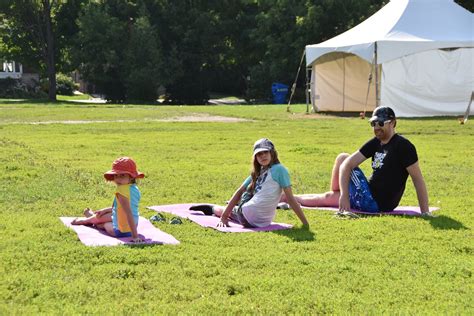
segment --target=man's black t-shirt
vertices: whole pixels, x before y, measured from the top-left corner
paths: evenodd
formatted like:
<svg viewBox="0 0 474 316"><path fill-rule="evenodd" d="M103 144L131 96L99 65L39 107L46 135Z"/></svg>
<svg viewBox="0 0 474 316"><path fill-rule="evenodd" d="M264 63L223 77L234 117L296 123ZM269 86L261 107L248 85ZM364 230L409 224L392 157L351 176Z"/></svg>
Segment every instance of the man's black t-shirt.
<svg viewBox="0 0 474 316"><path fill-rule="evenodd" d="M399 134L395 134L387 144L382 145L379 140L375 137L362 146L359 151L367 158L372 157L372 165L373 173L369 180L369 184L372 195L377 203L380 211L390 211L397 207L405 190L406 181L408 177L407 167L418 161L416 149L413 144Z"/></svg>

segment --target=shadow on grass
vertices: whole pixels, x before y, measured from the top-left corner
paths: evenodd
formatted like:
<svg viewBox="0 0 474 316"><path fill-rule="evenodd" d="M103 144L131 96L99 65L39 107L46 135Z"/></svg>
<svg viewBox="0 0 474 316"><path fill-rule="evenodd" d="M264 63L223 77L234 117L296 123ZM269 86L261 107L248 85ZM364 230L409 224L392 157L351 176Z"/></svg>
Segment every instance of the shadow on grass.
<svg viewBox="0 0 474 316"><path fill-rule="evenodd" d="M18 104L22 103L41 104L46 104L48 103L55 104L47 99L0 99L0 104Z"/></svg>
<svg viewBox="0 0 474 316"><path fill-rule="evenodd" d="M443 215L441 215L434 217L408 216L404 215L397 215L409 220L418 220L422 219L430 222L430 223L434 229L445 230L460 230L469 229L468 227L464 226L464 224L450 217ZM362 218L372 218L378 216L384 216L382 215L376 215L358 214Z"/></svg>
<svg viewBox="0 0 474 316"><path fill-rule="evenodd" d="M315 234L307 227L302 226L302 227L295 228L284 230L280 230L272 231L272 234L273 233L287 237L297 242L304 241L311 241L315 240Z"/></svg>
<svg viewBox="0 0 474 316"><path fill-rule="evenodd" d="M424 219L430 222L430 223L434 229L447 230L460 230L469 229L468 227L464 226L464 224L458 221L447 216L441 215L436 217L422 218Z"/></svg>
<svg viewBox="0 0 474 316"><path fill-rule="evenodd" d="M445 230L463 230L470 229L467 227L462 223L450 217L443 215L438 215L440 216L432 217L409 216L404 216L404 218L411 220L419 220L421 219L429 222L434 229Z"/></svg>
<svg viewBox="0 0 474 316"><path fill-rule="evenodd" d="M123 246L131 248L140 249L152 247L157 246L162 246L165 244L157 243L137 243L135 244L129 243L121 245Z"/></svg>
<svg viewBox="0 0 474 316"><path fill-rule="evenodd" d="M50 106L57 105L74 105L78 106L83 105L104 106L111 105L107 103L88 102L88 100L79 101L69 100L58 100L55 102L51 101L47 99L0 99L0 104L10 105L25 104L30 104Z"/></svg>

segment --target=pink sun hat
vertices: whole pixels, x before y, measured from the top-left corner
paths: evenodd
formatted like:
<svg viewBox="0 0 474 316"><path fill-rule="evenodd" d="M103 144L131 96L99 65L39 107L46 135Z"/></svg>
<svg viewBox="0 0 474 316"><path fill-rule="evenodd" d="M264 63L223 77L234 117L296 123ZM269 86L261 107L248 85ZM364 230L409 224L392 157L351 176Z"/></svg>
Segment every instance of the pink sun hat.
<svg viewBox="0 0 474 316"><path fill-rule="evenodd" d="M134 178L144 178L145 175L137 170L136 164L131 157L120 157L115 160L112 165L112 169L104 173L104 178L111 182L114 178L114 175L121 174L127 174Z"/></svg>

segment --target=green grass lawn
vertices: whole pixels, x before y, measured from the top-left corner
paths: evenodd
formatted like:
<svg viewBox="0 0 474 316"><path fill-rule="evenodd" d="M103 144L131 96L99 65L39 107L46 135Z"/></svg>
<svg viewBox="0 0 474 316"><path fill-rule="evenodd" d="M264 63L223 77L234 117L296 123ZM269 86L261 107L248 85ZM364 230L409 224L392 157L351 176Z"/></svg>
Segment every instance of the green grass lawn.
<svg viewBox="0 0 474 316"><path fill-rule="evenodd" d="M153 215L145 206L199 201L221 203L228 199L249 173L252 145L259 138L268 136L275 144L281 160L290 171L294 193L314 193L327 190L333 161L338 152L357 150L371 135L369 124L359 118L306 115L304 105L291 106L294 113L286 113L286 105L240 106L161 106L76 104L66 101L60 104L15 102L0 100L0 165L3 183L0 189L0 274L0 314L194 314L281 314L473 314L473 251L474 121L460 126L455 118L400 119L396 128L416 145L432 205L442 208L433 219L388 216L363 218L356 220L337 220L327 211L305 211L311 227L305 231L292 211L278 211L276 221L294 224L293 230L264 233L228 234L206 229L186 220L182 225L154 224L182 242L178 246L120 247L86 247L59 221L58 216L80 216L84 207L101 208L111 204L114 187L103 180L103 172L108 170L115 158L125 155L132 156L146 176L139 184L142 193L141 214L146 217ZM158 119L203 114L250 119L244 122L163 122ZM415 190L409 180L401 205L417 205ZM103 123L77 124L50 123L60 121L110 121ZM370 168L367 161L361 168L368 173ZM30 124L34 122L47 122L51 124Z"/></svg>

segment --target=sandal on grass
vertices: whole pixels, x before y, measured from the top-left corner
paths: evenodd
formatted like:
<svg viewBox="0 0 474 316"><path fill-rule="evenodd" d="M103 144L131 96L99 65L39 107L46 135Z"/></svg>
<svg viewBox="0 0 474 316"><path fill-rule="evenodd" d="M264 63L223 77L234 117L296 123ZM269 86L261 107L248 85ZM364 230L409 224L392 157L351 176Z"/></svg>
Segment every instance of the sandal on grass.
<svg viewBox="0 0 474 316"><path fill-rule="evenodd" d="M173 217L170 221L169 223L174 225L178 224L182 224L183 223L181 219L178 217Z"/></svg>
<svg viewBox="0 0 474 316"><path fill-rule="evenodd" d="M338 211L333 217L337 218L338 219L358 219L361 217L357 214L349 211Z"/></svg>
<svg viewBox="0 0 474 316"><path fill-rule="evenodd" d="M154 215L149 218L150 221L155 222L166 222L166 218L160 213L158 213Z"/></svg>

